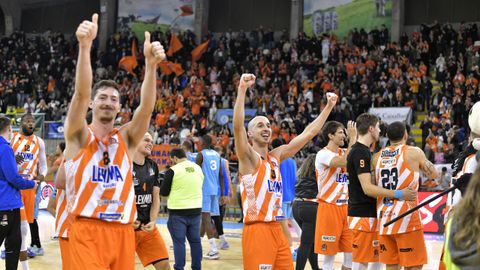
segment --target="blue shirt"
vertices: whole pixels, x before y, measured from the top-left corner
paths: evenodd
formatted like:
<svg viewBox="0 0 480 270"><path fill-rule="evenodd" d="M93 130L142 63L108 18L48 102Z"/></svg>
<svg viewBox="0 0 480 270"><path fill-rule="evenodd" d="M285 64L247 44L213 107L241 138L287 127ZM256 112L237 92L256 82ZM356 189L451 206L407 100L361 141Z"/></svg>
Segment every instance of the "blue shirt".
<svg viewBox="0 0 480 270"><path fill-rule="evenodd" d="M35 182L33 181L23 179L18 172L17 166L13 150L8 142L0 135L0 204L0 210L9 210L21 208L23 206L21 198L21 195L19 190L30 189L35 186Z"/></svg>
<svg viewBox="0 0 480 270"><path fill-rule="evenodd" d="M222 169L224 188L224 192L225 193L221 194L221 186L219 185L218 191L218 195L221 196L228 196L229 194L229 177L227 167L227 160L223 158L222 159Z"/></svg>
<svg viewBox="0 0 480 270"><path fill-rule="evenodd" d="M201 153L203 158L202 169L204 175L203 190L203 195L218 195L219 177L221 163L221 158L219 154L215 151L211 149L205 149L201 151Z"/></svg>
<svg viewBox="0 0 480 270"><path fill-rule="evenodd" d="M195 163L196 162L196 158L198 154L199 153L187 152L186 152L187 159Z"/></svg>
<svg viewBox="0 0 480 270"><path fill-rule="evenodd" d="M280 171L282 179L283 191L283 202L290 202L294 200L294 195L296 179L296 174L297 168L295 160L293 158L289 158L280 163Z"/></svg>

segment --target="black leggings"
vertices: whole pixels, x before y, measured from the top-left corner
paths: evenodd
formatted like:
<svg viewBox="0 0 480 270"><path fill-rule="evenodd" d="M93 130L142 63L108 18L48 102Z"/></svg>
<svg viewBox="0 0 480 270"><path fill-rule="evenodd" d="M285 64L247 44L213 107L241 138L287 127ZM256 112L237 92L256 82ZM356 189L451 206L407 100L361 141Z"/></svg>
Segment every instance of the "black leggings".
<svg viewBox="0 0 480 270"><path fill-rule="evenodd" d="M15 209L13 210L8 210L0 211L0 246L5 239L6 258L6 270L17 270L22 239L20 225L20 209Z"/></svg>
<svg viewBox="0 0 480 270"><path fill-rule="evenodd" d="M297 251L296 266L296 270L304 270L307 260L308 259L313 270L318 270L318 255L314 253L314 243L315 235L316 217L318 204L314 202L304 201L294 201L293 206L293 215L295 220L301 228L302 232L300 241L300 245Z"/></svg>
<svg viewBox="0 0 480 270"><path fill-rule="evenodd" d="M222 235L224 234L223 227L223 221L225 214L226 205L221 205L219 206L220 212L220 216L213 216L212 219L214 222L215 226L218 236Z"/></svg>
<svg viewBox="0 0 480 270"><path fill-rule="evenodd" d="M39 229L38 224L36 219L34 219L33 223L29 223L30 230L31 234L31 247L35 246L34 245L39 248L41 248L41 245L39 235Z"/></svg>

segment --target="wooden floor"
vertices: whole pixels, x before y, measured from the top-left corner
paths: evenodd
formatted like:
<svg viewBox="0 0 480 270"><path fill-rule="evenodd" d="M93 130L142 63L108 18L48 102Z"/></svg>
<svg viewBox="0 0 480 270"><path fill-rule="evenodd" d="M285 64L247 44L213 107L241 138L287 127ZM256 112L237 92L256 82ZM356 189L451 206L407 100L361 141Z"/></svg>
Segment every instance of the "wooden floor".
<svg viewBox="0 0 480 270"><path fill-rule="evenodd" d="M42 245L45 251L45 255L34 258L29 260L30 269L35 270L54 270L61 269L61 261L58 241L51 240L50 236L53 231L53 218L45 214L40 216L39 223L41 233ZM241 238L241 229L235 229L238 224L231 223L225 225L231 229L226 229L225 232L230 246L230 250L220 251L220 259L216 261L202 260L202 268L207 270L242 269ZM442 246L441 239L432 239L436 237L427 237L431 240L426 241L427 250L429 257L429 264L422 269L433 270L437 270ZM158 227L164 239L169 250L171 266L173 270L173 250L169 247L173 244L165 224L159 224ZM340 270L343 256L337 255L335 262L335 268ZM190 262L188 244L187 246L187 264L185 269L190 269ZM136 259L135 269L144 269L137 257ZM202 240L202 244L204 248L204 254L208 243L206 240ZM4 269L4 261L0 259L0 269ZM319 256L320 266L323 259ZM308 263L306 269L311 269ZM145 269L155 269L150 266ZM294 239L298 239L294 234ZM298 247L298 242L294 244ZM19 270L23 269L19 266Z"/></svg>

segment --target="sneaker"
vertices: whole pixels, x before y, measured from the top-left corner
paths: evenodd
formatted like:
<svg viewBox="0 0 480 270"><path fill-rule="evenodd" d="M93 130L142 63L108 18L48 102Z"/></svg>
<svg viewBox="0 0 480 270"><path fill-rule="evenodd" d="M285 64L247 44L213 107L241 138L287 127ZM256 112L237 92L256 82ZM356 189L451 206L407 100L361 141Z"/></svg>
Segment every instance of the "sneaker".
<svg viewBox="0 0 480 270"><path fill-rule="evenodd" d="M31 249L35 254L37 256L43 256L44 254L44 249L42 248L38 248L38 247L34 245L35 246L31 247Z"/></svg>
<svg viewBox="0 0 480 270"><path fill-rule="evenodd" d="M229 245L228 242L224 241L223 240L220 244L220 249L223 250L227 250L229 249Z"/></svg>
<svg viewBox="0 0 480 270"><path fill-rule="evenodd" d="M205 255L202 257L209 260L217 260L221 257L219 257L219 252L210 251Z"/></svg>
<svg viewBox="0 0 480 270"><path fill-rule="evenodd" d="M32 249L33 248L28 247L27 250L27 255L29 258L33 258L37 255L36 254Z"/></svg>
<svg viewBox="0 0 480 270"><path fill-rule="evenodd" d="M5 259L6 255L6 251L4 250L2 250L1 253L0 257L2 258L0 259Z"/></svg>

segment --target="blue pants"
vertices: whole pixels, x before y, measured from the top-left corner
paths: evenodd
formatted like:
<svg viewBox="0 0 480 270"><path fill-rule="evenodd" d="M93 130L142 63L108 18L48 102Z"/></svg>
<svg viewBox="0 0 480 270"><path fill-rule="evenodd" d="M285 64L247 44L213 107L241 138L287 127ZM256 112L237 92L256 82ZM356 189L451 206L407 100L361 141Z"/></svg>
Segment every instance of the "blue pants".
<svg viewBox="0 0 480 270"><path fill-rule="evenodd" d="M201 270L202 250L200 235L201 215L186 216L170 214L168 219L167 226L172 238L173 242L175 262L174 267L175 270L183 270L186 263L186 255L185 238L187 238L191 248L192 270Z"/></svg>

